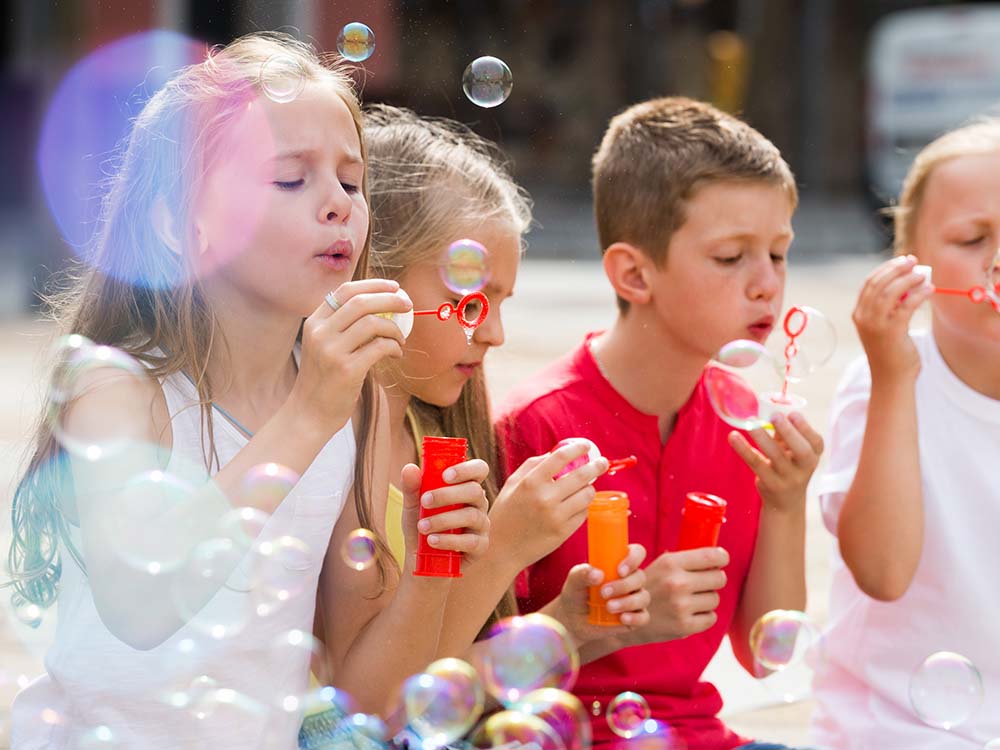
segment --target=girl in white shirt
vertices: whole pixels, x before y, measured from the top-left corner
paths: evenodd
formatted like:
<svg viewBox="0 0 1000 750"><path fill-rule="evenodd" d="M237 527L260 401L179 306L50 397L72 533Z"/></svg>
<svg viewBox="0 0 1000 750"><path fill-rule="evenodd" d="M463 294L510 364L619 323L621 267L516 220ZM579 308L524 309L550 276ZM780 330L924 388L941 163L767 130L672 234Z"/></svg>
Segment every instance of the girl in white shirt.
<svg viewBox="0 0 1000 750"><path fill-rule="evenodd" d="M816 660L814 738L819 747L858 750L977 750L1000 734L1000 653L996 628L1000 613L996 573L1000 566L995 530L1000 527L1000 490L995 477L1000 448L1000 317L994 305L997 254L1000 243L1000 120L988 120L952 131L924 148L907 175L895 217L897 257L879 266L864 283L853 316L866 356L847 370L833 405L829 466L818 485L826 525L837 537L829 628ZM956 652L969 659L983 679L981 689L971 670L951 694L922 693L918 671L927 658L940 651ZM910 334L912 313L928 299L931 306L931 331ZM989 293L977 295L934 294L934 289L971 289L978 286ZM931 266L933 286L914 268L917 264Z"/></svg>
<svg viewBox="0 0 1000 750"><path fill-rule="evenodd" d="M310 636L320 575L331 598L325 658L334 684L352 694L362 711L379 711L396 684L434 658L449 581L400 574L382 558L369 570L350 569L336 552L357 528L381 529L387 481L386 413L368 372L379 360L401 356L402 332L383 313L410 310L395 282L366 278L370 237L365 154L359 105L347 73L288 36L260 33L245 37L181 72L151 98L134 125L108 199L89 267L74 281L54 309L63 332L83 336L66 342L32 460L13 501L14 539L10 555L17 605L58 603L57 638L46 659L46 672L19 694L13 707L13 748L74 748L93 741L138 748L292 747L306 695L309 662L319 655ZM475 557L487 545L483 461L464 463L446 497L424 498L425 504L459 504L448 527L465 529L440 544ZM415 536L420 470L410 465L403 471L404 529Z"/></svg>

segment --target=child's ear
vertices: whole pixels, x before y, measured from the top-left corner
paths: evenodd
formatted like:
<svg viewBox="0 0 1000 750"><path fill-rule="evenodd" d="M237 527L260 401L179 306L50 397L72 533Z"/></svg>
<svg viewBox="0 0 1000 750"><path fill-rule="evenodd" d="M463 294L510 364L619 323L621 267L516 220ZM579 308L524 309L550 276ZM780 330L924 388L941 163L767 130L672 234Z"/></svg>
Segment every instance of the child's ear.
<svg viewBox="0 0 1000 750"><path fill-rule="evenodd" d="M181 255L181 248L175 232L174 219L163 196L159 195L153 202L150 213L150 218L154 231L166 247L176 254Z"/></svg>
<svg viewBox="0 0 1000 750"><path fill-rule="evenodd" d="M649 272L653 263L644 252L635 246L625 242L615 242L606 249L603 256L603 264L606 275L618 297L631 304L642 305L650 301L652 294Z"/></svg>

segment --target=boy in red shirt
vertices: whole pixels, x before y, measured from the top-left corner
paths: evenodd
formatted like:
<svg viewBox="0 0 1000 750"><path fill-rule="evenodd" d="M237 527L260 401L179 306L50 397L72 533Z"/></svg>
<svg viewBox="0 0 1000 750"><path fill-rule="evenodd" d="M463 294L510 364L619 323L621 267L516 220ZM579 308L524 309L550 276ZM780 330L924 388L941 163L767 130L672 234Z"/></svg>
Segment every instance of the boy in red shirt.
<svg viewBox="0 0 1000 750"><path fill-rule="evenodd" d="M630 689L646 697L654 718L665 723L694 750L781 746L749 744L716 718L723 702L716 688L699 677L728 632L740 664L755 673L747 635L756 620L771 609L805 609L804 555L806 486L822 452L822 439L799 414L774 418L775 435L758 429L746 436L728 427L712 411L701 374L709 360L726 342L741 338L764 342L781 313L786 258L792 238L791 217L798 200L793 176L777 149L754 129L706 104L682 98L662 98L638 104L613 118L593 162L594 204L605 272L618 298L619 314L609 331L590 334L579 348L515 390L501 410L497 426L507 472L566 437L589 437L608 458L637 454L639 466L598 480L595 488L627 491L631 502L630 539L648 550L647 587L652 596L650 624L623 637L585 646L585 657L604 656L583 667L575 691L592 711L595 745L616 740L603 717L609 700ZM556 596L571 566L588 559L585 526L522 575L517 588L523 611L536 610ZM675 552L684 496L692 490L713 493L729 501L718 547Z"/></svg>

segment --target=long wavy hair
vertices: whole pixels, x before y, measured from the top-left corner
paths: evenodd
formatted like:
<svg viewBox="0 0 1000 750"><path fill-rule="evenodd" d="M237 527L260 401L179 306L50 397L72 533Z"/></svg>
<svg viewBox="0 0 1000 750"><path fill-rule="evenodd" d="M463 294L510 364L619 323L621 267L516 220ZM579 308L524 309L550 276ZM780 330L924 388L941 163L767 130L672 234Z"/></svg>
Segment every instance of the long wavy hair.
<svg viewBox="0 0 1000 750"><path fill-rule="evenodd" d="M398 278L411 266L439 261L442 248L481 224L492 221L505 222L522 236L531 224L531 204L526 194L514 181L498 148L457 122L419 117L409 110L374 104L365 108L365 133L368 146L373 225L372 260L374 272L387 278ZM443 408L412 397L409 404L424 434L458 436L467 438L470 456L496 465L498 450L492 426L486 382L480 368L463 389L457 403ZM483 629L490 627L498 618L516 614L516 606L512 592L508 591ZM499 493L496 479L492 472L484 486L491 506Z"/></svg>
<svg viewBox="0 0 1000 750"><path fill-rule="evenodd" d="M87 254L89 263L77 263L56 280L46 298L47 311L61 334L81 334L96 343L115 346L145 364L157 379L182 371L192 379L199 397L201 418L208 440L203 449L207 469L217 463L212 426L212 383L206 374L211 355L228 350L217 330L216 318L192 265L198 246L191 219L200 186L220 156L221 136L247 104L261 94L262 65L272 59L308 83L328 86L350 110L366 158L360 106L350 74L338 57L320 57L311 47L283 33L253 33L210 52L204 61L184 68L146 103L122 145L120 166L104 198L99 226ZM60 549L65 547L83 568L81 558L70 542L61 497L72 489L66 457L51 428L52 390L35 427L26 469L15 490L12 506L13 537L8 557L15 597L46 607L55 600L62 567ZM362 388L358 451L354 473L355 499L362 526L373 527L369 498L372 441L377 401L373 378L370 374ZM368 277L371 227L355 271L355 278ZM54 384L65 362L52 362ZM388 568L379 560L380 583L384 585ZM367 173L361 187L368 199Z"/></svg>

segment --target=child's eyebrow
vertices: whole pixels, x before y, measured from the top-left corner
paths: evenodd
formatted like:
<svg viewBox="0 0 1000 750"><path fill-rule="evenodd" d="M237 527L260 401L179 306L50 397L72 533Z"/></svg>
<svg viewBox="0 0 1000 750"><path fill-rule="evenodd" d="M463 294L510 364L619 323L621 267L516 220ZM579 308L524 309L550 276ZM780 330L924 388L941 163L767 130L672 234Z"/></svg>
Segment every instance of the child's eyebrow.
<svg viewBox="0 0 1000 750"><path fill-rule="evenodd" d="M269 165L277 162L291 160L298 160L303 161L315 158L317 151L313 149L299 149L279 153L274 156L267 159L265 163ZM360 154L353 152L344 152L341 161L342 164L349 167L356 166L365 166Z"/></svg>

